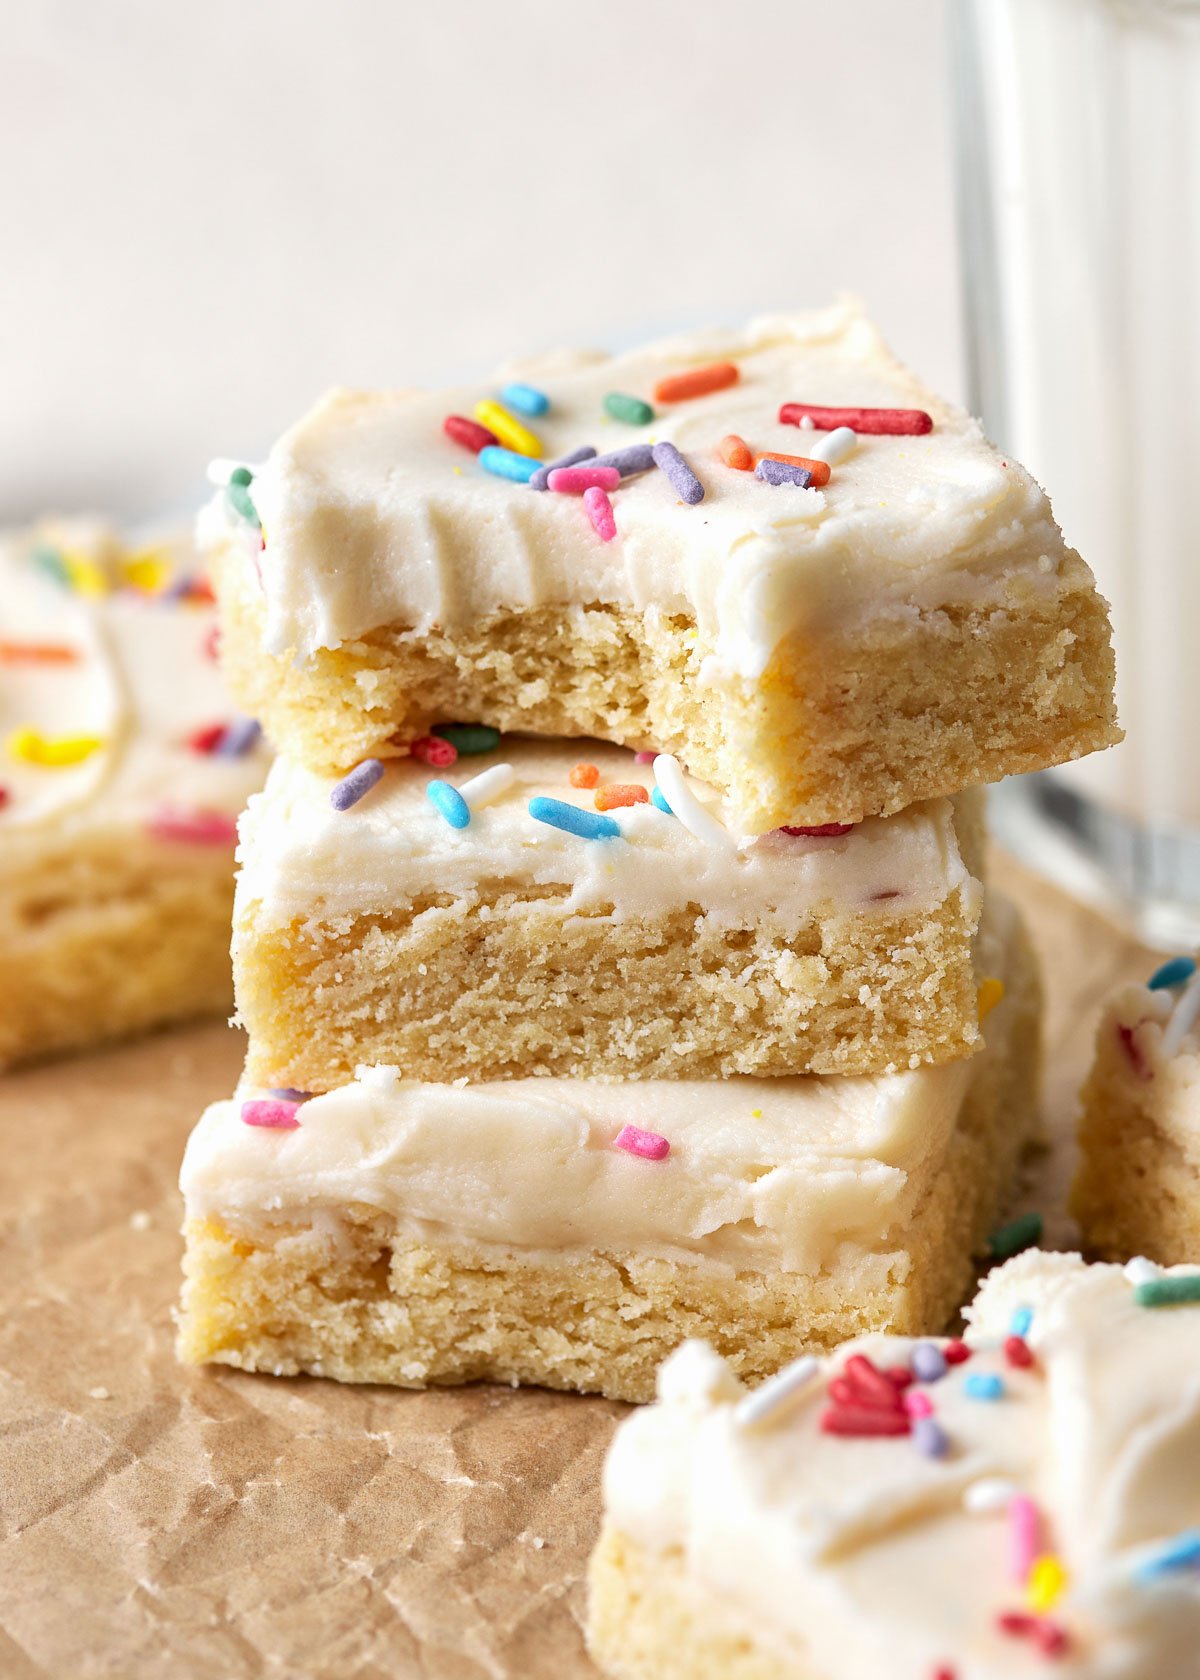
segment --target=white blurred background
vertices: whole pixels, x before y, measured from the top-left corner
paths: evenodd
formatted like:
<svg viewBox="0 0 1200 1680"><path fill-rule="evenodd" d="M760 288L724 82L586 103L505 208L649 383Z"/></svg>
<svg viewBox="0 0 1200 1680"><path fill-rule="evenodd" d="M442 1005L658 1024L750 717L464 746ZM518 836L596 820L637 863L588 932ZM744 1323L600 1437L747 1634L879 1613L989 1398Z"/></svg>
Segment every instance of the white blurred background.
<svg viewBox="0 0 1200 1680"><path fill-rule="evenodd" d="M864 294L900 354L949 395L962 396L942 0L755 0L607 0L587 7L536 0L419 4L406 0L6 0L0 49L0 229L0 520L89 507L134 517L185 509L202 495L204 462L215 453L255 457L328 384L427 383L482 372L506 357L569 342L615 346L650 333L825 302L840 289Z"/></svg>

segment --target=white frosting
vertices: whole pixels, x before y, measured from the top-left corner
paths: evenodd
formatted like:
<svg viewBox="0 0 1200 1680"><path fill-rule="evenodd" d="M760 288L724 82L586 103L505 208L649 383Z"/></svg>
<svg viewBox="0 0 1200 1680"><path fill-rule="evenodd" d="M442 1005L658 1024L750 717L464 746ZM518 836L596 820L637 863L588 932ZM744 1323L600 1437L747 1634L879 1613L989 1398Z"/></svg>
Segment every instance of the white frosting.
<svg viewBox="0 0 1200 1680"><path fill-rule="evenodd" d="M1158 1546L1200 1523L1200 1306L1145 1309L1119 1266L1085 1266L1078 1256L1027 1252L991 1274L968 1313L973 1358L925 1389L952 1447L944 1459L924 1458L909 1437L853 1439L823 1433L818 1421L829 1400L827 1381L853 1352L866 1353L881 1368L907 1362L913 1342L873 1335L842 1349L776 1427L742 1427L736 1409L742 1386L689 1343L663 1367L659 1403L632 1416L618 1431L603 1475L608 1521L650 1553L680 1555L698 1601L734 1611L768 1648L790 1655L801 1671L847 1679L887 1674L923 1680L945 1665L961 1680L1008 1680L1015 1674L1048 1672L1032 1643L1000 1632L998 1614L1028 1608L1010 1567L1005 1504L972 1496L985 1479L1032 1497L1043 1519L1042 1548L1063 1560L1069 1583L1049 1613L1073 1641L1061 1671L1084 1680L1179 1680L1195 1675L1200 1638L1200 1570L1146 1582L1136 1573ZM1013 1369L1000 1351L1018 1307L1032 1310L1033 1369ZM992 1403L969 1398L965 1381L991 1371L1003 1377L1004 1397Z"/></svg>
<svg viewBox="0 0 1200 1680"><path fill-rule="evenodd" d="M186 739L200 727L232 721L234 714L208 646L216 619L211 605L172 601L121 584L125 554L107 527L88 521L65 524L50 521L33 531L0 538L0 643L51 644L73 650L73 661L42 663L0 655L0 784L9 796L0 808L0 858L10 866L27 866L45 852L48 835L59 841L99 832L138 831L162 808L234 818L265 777L267 755L260 745L243 757L219 757L191 750ZM52 768L30 762L11 751L10 735L26 727L47 738L97 737L101 746L76 764ZM74 591L47 574L34 558L39 549L81 557L105 586L101 594ZM187 541L173 535L152 545L170 579L196 574L197 564Z"/></svg>
<svg viewBox="0 0 1200 1680"><path fill-rule="evenodd" d="M397 1069L366 1069L349 1085L303 1104L296 1130L266 1131L240 1121L241 1102L252 1090L208 1108L189 1140L180 1180L190 1217L215 1216L236 1231L273 1221L304 1222L359 1204L384 1211L408 1234L426 1240L493 1242L533 1252L632 1252L739 1269L777 1268L810 1274L860 1261L876 1283L905 1266L905 1233L951 1136L972 1077L1004 1044L1013 1003L1006 999L986 1019L987 1046L977 1058L876 1078L800 1078L605 1082L549 1079L444 1085L404 1081ZM666 1160L652 1161L615 1149L613 1140L626 1123L659 1133L671 1144ZM1004 972L1003 950L988 928L988 961Z"/></svg>
<svg viewBox="0 0 1200 1680"><path fill-rule="evenodd" d="M892 817L868 819L843 836L819 838L773 834L719 848L695 837L675 818L646 803L609 811L621 830L620 840L586 840L530 817L529 800L540 794L594 812L594 792L569 785L570 768L582 760L596 765L603 781L655 786L652 765L636 763L633 752L593 742L555 742L508 738L494 753L462 758L451 771L438 771L417 760L389 761L383 780L351 810L338 813L329 802L333 782L280 759L243 819L237 914L267 925L323 915L375 911L439 892L486 901L513 890L558 889L560 914L609 911L617 919L652 917L691 903L727 925L768 927L786 938L813 915L913 914L935 908L961 892L970 918L978 918L983 893L959 856L950 801L930 801ZM455 830L434 810L424 790L435 777L459 785L500 762L513 765L514 781L473 814L468 828ZM712 791L693 781L691 788L720 810Z"/></svg>
<svg viewBox="0 0 1200 1680"><path fill-rule="evenodd" d="M800 626L961 601L1015 605L1030 589L1052 589L1065 550L1045 496L1024 471L988 446L976 422L925 391L892 357L854 305L843 304L814 315L761 318L740 332L703 331L620 356L558 356L520 369L548 392L552 409L532 425L550 460L586 443L603 452L635 442L672 440L707 488L702 504L685 507L659 470L628 480L613 495L618 538L599 542L577 497L544 493L492 476L441 430L444 417L497 394L499 381L437 393L333 391L278 442L252 488L268 538L261 573L266 605L265 648L303 658L387 623L455 630L495 611L551 604L600 603L687 613L715 637L714 681L723 673L759 676L779 641ZM821 434L777 422L785 401L923 408L933 415L934 430L920 437L863 437L824 489L773 488L719 461L717 443L729 431L742 435L753 450L801 455ZM737 361L741 380L719 393L662 408L646 428L605 422L602 397L612 389L647 397L663 375L720 358ZM242 541L248 567L257 559L258 533L230 518L222 491L201 520L207 542Z"/></svg>

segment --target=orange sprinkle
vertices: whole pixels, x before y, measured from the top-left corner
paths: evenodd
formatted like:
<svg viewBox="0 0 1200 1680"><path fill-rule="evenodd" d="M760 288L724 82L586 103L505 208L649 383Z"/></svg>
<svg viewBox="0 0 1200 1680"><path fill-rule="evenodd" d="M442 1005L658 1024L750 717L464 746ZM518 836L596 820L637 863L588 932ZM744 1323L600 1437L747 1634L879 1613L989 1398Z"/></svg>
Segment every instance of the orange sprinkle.
<svg viewBox="0 0 1200 1680"><path fill-rule="evenodd" d="M752 470L754 463L754 457L748 446L742 438L736 434L729 434L721 440L718 449L719 456L726 465L739 470Z"/></svg>
<svg viewBox="0 0 1200 1680"><path fill-rule="evenodd" d="M586 762L579 762L569 772L569 781L572 786L578 788L594 788L598 785L600 777L599 769L593 764Z"/></svg>
<svg viewBox="0 0 1200 1680"><path fill-rule="evenodd" d="M641 784L617 784L605 784L595 790L594 801L596 809L603 812L613 809L649 802L649 791Z"/></svg>
<svg viewBox="0 0 1200 1680"><path fill-rule="evenodd" d="M665 378L656 384L653 395L656 401L663 403L673 403L697 397L723 389L736 383L740 376L737 366L728 362L717 362Z"/></svg>
<svg viewBox="0 0 1200 1680"><path fill-rule="evenodd" d="M65 644L7 641L0 641L0 661L15 663L63 664L77 662L79 657L77 650Z"/></svg>
<svg viewBox="0 0 1200 1680"><path fill-rule="evenodd" d="M812 487L824 486L830 479L830 464L824 461L773 451L768 451L754 456L754 466L764 459L774 460L809 471L812 475Z"/></svg>

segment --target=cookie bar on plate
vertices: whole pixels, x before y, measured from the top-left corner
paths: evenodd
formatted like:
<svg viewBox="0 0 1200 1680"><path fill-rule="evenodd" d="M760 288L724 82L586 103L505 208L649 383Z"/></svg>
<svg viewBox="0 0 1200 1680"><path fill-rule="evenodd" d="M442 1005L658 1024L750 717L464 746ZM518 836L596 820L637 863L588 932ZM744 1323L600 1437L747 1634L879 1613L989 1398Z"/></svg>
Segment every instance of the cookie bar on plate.
<svg viewBox="0 0 1200 1680"><path fill-rule="evenodd" d="M590 737L673 753L726 796L743 833L858 819L1083 755L1116 740L1108 614L1085 563L1064 544L1045 495L1020 466L995 452L972 419L928 393L893 359L857 308L844 304L817 314L758 319L742 331L698 333L619 356L565 355L475 387L436 393L334 391L283 437L260 469L214 464L222 486L201 521L222 609L225 663L235 695L287 755L321 772L340 773L362 758L396 752L440 718L486 721L508 731Z"/></svg>
<svg viewBox="0 0 1200 1680"><path fill-rule="evenodd" d="M979 986L973 948L982 903L980 796L930 802L840 831L739 838L723 825L719 806L671 762L639 763L630 751L601 744L513 739L441 771L414 757L364 771L337 784L280 759L243 820L233 945L239 1016L251 1035L247 1076L257 1084L324 1091L348 1081L359 1063L397 1064L410 1079L509 1078L530 1075L641 1079L891 1071L968 1054L978 1042Z"/></svg>
<svg viewBox="0 0 1200 1680"><path fill-rule="evenodd" d="M233 714L214 660L215 613L187 540L174 539L128 551L105 526L90 522L54 523L0 540L0 1067L47 1053L83 1047L193 1015L230 1009L233 998L228 948L236 817L249 795L263 784L267 760L255 726Z"/></svg>
<svg viewBox="0 0 1200 1680"><path fill-rule="evenodd" d="M766 1376L799 1354L874 1327L916 1332L941 1329L970 1285L972 1263L998 1213L1021 1148L1035 1130L1039 996L1028 945L1012 911L994 903L983 934L989 964L1008 988L985 1022L986 1048L975 1057L879 1078L592 1081L532 1079L491 1083L421 1084L390 1068L363 1069L350 1085L311 1100L248 1088L208 1109L191 1136L182 1170L187 1242L179 1351L189 1361L411 1386L489 1378L648 1399L658 1362L689 1335L709 1338L747 1379Z"/></svg>
<svg viewBox="0 0 1200 1680"><path fill-rule="evenodd" d="M1166 1264L1200 1260L1200 980L1192 958L1179 956L1164 964L1144 986L1126 985L1108 1001L1098 1031L1094 1064L1085 1086L1079 1137L1081 1158L1071 1207L1081 1226L1086 1244L1100 1255L1123 1259L1141 1255Z"/></svg>
<svg viewBox="0 0 1200 1680"><path fill-rule="evenodd" d="M590 1569L589 1646L604 1672L618 1680L995 1680L1062 1671L1077 1680L1153 1680L1196 1675L1200 1634L1200 1547L1195 1466L1200 1460L1200 1271L1166 1273L1151 1296L1118 1268L1032 1250L990 1274L969 1310L965 1341L932 1342L871 1335L822 1362L805 1360L751 1395L710 1347L689 1342L661 1370L658 1402L620 1425L604 1471L606 1521Z"/></svg>

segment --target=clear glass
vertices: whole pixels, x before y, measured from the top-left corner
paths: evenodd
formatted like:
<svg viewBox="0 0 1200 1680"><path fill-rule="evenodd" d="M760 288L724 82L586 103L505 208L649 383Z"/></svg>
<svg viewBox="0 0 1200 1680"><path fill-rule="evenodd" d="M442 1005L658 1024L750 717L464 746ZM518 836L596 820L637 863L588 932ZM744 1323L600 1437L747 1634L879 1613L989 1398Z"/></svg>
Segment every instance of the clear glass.
<svg viewBox="0 0 1200 1680"><path fill-rule="evenodd" d="M1200 942L1200 0L949 0L970 400L994 439L1024 463L1048 490L1066 536L1091 565L1113 609L1124 745L1060 770L1012 780L996 792L992 813L1003 840L1030 862L1122 912L1143 936L1165 945Z"/></svg>

